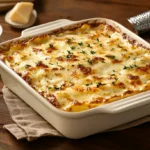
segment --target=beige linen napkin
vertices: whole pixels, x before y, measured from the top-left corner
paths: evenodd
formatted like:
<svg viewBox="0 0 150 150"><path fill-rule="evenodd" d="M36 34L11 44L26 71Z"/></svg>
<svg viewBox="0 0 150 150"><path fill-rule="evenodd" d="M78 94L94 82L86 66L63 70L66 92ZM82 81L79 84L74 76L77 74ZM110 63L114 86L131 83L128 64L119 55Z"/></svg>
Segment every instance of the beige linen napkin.
<svg viewBox="0 0 150 150"><path fill-rule="evenodd" d="M25 138L29 141L31 141L43 136L56 136L63 137L55 128L48 123L40 116L30 107L25 103L17 96L5 86L4 86L2 90L4 99L7 106L9 110L10 114L12 118L15 123L13 124L4 125L5 130L6 129L15 136L18 140L21 139ZM141 124L150 121L150 114L149 116L139 119L123 125L122 125L107 131L114 131L121 130L133 127Z"/></svg>

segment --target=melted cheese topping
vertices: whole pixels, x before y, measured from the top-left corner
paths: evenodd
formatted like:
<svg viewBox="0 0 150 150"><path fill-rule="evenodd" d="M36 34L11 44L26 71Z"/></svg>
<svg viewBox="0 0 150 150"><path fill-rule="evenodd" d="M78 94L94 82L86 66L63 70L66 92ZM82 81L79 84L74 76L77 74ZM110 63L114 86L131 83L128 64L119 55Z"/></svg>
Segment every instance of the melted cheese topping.
<svg viewBox="0 0 150 150"><path fill-rule="evenodd" d="M63 31L62 33L58 33L54 35L44 35L30 39L28 42L14 45L5 53L3 59L6 64L16 72L38 92L44 97L53 105L58 108L65 111L81 111L114 101L141 92L145 91L150 89L150 51L137 43L133 43L123 36L121 33L111 26L102 23L96 26L93 26L89 24L84 24L80 27L73 30Z"/></svg>

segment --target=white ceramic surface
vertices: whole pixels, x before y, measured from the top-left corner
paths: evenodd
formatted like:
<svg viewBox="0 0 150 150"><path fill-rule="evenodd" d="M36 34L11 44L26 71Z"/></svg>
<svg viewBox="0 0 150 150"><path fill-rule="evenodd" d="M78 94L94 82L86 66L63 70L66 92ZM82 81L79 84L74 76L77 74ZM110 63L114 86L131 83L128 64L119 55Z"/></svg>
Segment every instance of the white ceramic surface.
<svg viewBox="0 0 150 150"><path fill-rule="evenodd" d="M31 26L35 23L37 17L37 13L36 10L33 10L29 21L27 24L22 24L16 23L11 21L9 16L10 16L11 9L5 16L5 21L10 25L16 28L27 28Z"/></svg>
<svg viewBox="0 0 150 150"><path fill-rule="evenodd" d="M75 139L85 137L117 126L145 116L150 114L150 91L144 92L140 94L114 102L88 110L81 112L65 112L58 109L53 106L39 94L33 89L19 76L9 68L0 60L0 71L4 84L10 88L14 92L19 96L36 111L66 137ZM103 18L95 18L91 19L83 20L75 22L65 19L59 20L38 26L23 31L22 36L16 39L13 39L14 41L20 39L30 36L41 34L63 26L70 25L77 23L83 22L89 20L89 21L96 20L107 23L113 26L118 26L122 32L127 33L131 37L135 39L147 47L150 47L150 44L145 41L121 25L116 22L115 21ZM0 45L6 44L10 41L6 41Z"/></svg>
<svg viewBox="0 0 150 150"><path fill-rule="evenodd" d="M0 27L0 37L2 34L3 30L1 24Z"/></svg>

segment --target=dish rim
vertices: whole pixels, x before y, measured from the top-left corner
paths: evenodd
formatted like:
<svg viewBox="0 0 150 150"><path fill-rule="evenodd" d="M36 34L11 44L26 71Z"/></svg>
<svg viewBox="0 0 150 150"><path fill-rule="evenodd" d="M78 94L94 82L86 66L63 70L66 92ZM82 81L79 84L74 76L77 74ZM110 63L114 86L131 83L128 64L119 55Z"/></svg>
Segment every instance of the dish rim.
<svg viewBox="0 0 150 150"><path fill-rule="evenodd" d="M57 108L51 104L42 96L35 90L25 81L15 72L10 68L1 60L0 61L0 67L1 67L17 80L19 81L19 83L35 97L36 97L39 102L43 104L49 109L61 116L68 118L79 118L86 117L100 113L107 113L112 114L119 113L132 109L145 105L150 103L150 99L149 98L150 94L150 90L136 94L132 96L126 97L128 98L123 98L119 100L106 104L98 106L97 107L82 111L78 112L67 112ZM62 26L63 28L65 27L69 27L77 24L81 24L88 21L88 22L93 21L104 22L115 25L117 27L124 33L128 35L130 37L136 40L146 47L150 47L150 44L132 32L120 24L112 20L104 18L89 18L91 19L86 19L78 21L70 21L70 23L71 24ZM35 35L31 35L23 36L6 41L0 44L0 45L7 44L10 42L13 42L19 40L24 40L24 39L39 35L51 32L52 31L57 30L61 27L55 27L57 28L48 31L44 31L40 33L35 33ZM147 100L139 100L144 97ZM132 98L132 102L130 101Z"/></svg>

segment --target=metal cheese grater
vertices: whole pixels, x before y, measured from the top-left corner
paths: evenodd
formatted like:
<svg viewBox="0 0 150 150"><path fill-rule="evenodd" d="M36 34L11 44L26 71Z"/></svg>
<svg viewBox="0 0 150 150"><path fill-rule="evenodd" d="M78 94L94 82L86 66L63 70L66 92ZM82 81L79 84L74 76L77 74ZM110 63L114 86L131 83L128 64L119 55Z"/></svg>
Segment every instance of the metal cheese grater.
<svg viewBox="0 0 150 150"><path fill-rule="evenodd" d="M150 11L148 11L143 13L142 13L136 16L134 16L130 18L128 18L128 21L132 24L133 28L137 31L138 34L143 33L149 31L150 31Z"/></svg>

